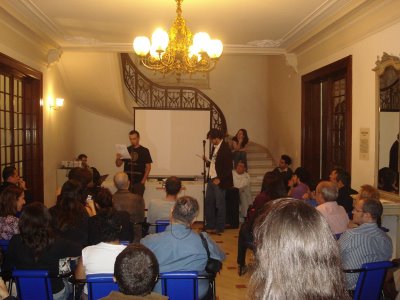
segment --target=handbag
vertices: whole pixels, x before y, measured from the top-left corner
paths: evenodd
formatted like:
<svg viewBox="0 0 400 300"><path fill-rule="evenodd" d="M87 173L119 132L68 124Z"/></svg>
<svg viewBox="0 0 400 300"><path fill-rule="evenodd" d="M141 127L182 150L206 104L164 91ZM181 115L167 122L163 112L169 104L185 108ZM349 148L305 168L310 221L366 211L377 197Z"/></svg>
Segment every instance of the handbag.
<svg viewBox="0 0 400 300"><path fill-rule="evenodd" d="M205 271L208 273L217 274L215 273L221 272L220 271L222 267L222 262L216 259L210 257L210 253L207 241L205 237L204 237L202 233L199 234L202 241L202 243L207 253L208 260L205 268Z"/></svg>

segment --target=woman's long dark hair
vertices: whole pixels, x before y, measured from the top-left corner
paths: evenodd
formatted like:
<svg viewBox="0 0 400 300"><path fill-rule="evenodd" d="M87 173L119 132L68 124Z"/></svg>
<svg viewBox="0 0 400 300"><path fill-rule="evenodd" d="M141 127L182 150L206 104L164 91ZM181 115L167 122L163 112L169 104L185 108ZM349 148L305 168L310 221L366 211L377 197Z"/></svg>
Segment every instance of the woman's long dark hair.
<svg viewBox="0 0 400 300"><path fill-rule="evenodd" d="M20 234L23 243L33 251L34 257L37 261L42 252L50 245L54 242L54 236L50 225L51 221L51 217L46 207L42 203L38 202L33 202L25 207L19 221L19 226Z"/></svg>
<svg viewBox="0 0 400 300"><path fill-rule="evenodd" d="M248 134L247 135L247 130L242 128L243 129L239 129L235 136L231 139L233 140L237 142L238 142L238 140L237 136L240 131L244 132L243 133L243 141L241 145L241 148L244 148L249 141Z"/></svg>
<svg viewBox="0 0 400 300"><path fill-rule="evenodd" d="M17 212L17 203L18 199L22 194L24 191L23 189L15 185L11 185L6 188L3 191L0 195L0 216L3 217L10 215L14 216Z"/></svg>
<svg viewBox="0 0 400 300"><path fill-rule="evenodd" d="M263 178L262 186L261 188L261 192L265 192L269 197L272 200L279 198L285 197L287 196L287 192L284 185L282 178L277 174L273 172L266 172Z"/></svg>
<svg viewBox="0 0 400 300"><path fill-rule="evenodd" d="M85 208L82 204L82 190L80 182L76 180L71 179L64 183L62 188L61 193L57 201L57 205L56 214L53 218L53 223L55 228L59 230L63 231L78 224L87 214Z"/></svg>

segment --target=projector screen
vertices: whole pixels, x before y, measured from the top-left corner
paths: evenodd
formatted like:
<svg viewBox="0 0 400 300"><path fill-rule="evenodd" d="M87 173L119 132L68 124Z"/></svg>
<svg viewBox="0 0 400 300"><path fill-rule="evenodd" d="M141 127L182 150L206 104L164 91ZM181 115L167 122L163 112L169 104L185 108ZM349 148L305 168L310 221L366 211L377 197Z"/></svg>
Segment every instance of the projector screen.
<svg viewBox="0 0 400 300"><path fill-rule="evenodd" d="M164 177L173 175L181 177L189 177L200 176L203 171L203 163L200 157L195 155L202 155L203 151L203 140L206 140L206 134L210 129L211 119L209 110L194 111L188 110L163 110L134 108L134 127L140 134L140 144L149 149L153 162L150 177ZM206 155L208 155L208 142L206 148Z"/></svg>

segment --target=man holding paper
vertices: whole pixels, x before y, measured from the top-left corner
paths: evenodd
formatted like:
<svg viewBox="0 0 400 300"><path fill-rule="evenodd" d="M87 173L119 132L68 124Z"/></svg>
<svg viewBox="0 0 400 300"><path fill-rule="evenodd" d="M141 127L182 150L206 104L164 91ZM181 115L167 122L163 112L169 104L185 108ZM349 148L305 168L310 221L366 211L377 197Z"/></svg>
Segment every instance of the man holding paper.
<svg viewBox="0 0 400 300"><path fill-rule="evenodd" d="M150 172L152 160L149 150L139 144L140 139L140 135L138 131L134 130L129 132L129 138L132 145L124 149L123 149L122 145L116 145L117 151L115 164L116 163L117 168L124 164L124 172L127 173L130 181L130 189L132 193L137 194L143 196L145 188L145 183Z"/></svg>

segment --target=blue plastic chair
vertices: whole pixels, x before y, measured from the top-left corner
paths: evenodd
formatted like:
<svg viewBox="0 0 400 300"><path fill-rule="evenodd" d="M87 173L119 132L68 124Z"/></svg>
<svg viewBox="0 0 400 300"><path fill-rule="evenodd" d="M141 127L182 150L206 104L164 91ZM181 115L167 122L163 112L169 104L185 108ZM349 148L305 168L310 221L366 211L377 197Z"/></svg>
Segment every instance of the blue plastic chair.
<svg viewBox="0 0 400 300"><path fill-rule="evenodd" d="M169 224L170 223L169 220L156 220L156 233L159 233L165 231L166 228Z"/></svg>
<svg viewBox="0 0 400 300"><path fill-rule="evenodd" d="M91 300L96 300L105 297L111 293L111 291L118 291L119 289L117 284L113 279L113 274L109 274L103 273L101 274L90 274L86 276L86 280L88 292L88 299Z"/></svg>
<svg viewBox="0 0 400 300"><path fill-rule="evenodd" d="M181 272L167 272L161 273L159 279L161 280L162 290L162 294L168 296L170 300L198 300L198 272L194 271L193 272L185 271Z"/></svg>
<svg viewBox="0 0 400 300"><path fill-rule="evenodd" d="M7 254L9 243L11 241L7 240L0 239L0 247L5 255L6 252Z"/></svg>
<svg viewBox="0 0 400 300"><path fill-rule="evenodd" d="M382 261L378 262L367 263L362 265L361 269L347 270L343 272L350 273L360 273L356 286L354 293L353 300L377 300L381 299L382 290L385 277L387 270L395 265L389 261Z"/></svg>
<svg viewBox="0 0 400 300"><path fill-rule="evenodd" d="M13 279L16 283L17 292L18 298L23 300L27 299L32 300L53 300L53 297L51 283L47 270L13 270L12 275Z"/></svg>

